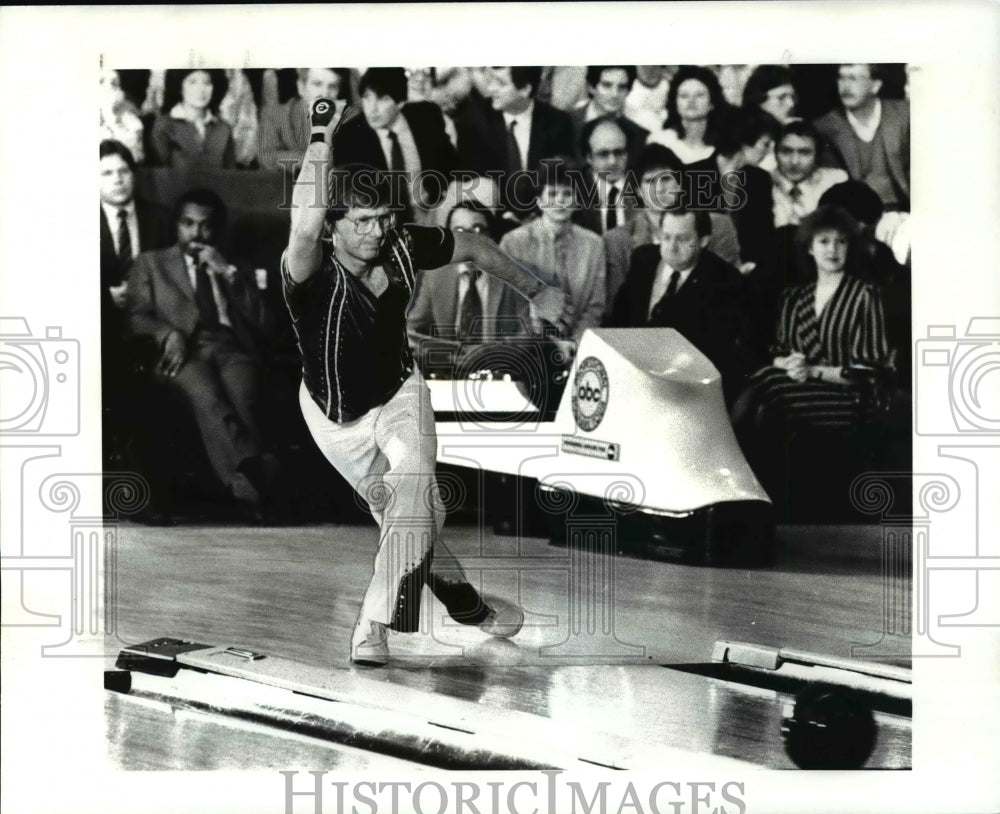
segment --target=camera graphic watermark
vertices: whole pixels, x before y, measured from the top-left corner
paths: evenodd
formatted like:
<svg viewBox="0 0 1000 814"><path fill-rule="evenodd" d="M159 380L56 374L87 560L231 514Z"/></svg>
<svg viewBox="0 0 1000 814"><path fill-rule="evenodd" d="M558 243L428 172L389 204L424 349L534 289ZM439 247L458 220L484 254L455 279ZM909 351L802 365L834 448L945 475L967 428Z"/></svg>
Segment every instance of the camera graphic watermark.
<svg viewBox="0 0 1000 814"><path fill-rule="evenodd" d="M916 410L916 431L918 435L1000 435L1000 317L973 317L969 322L964 335L958 337L955 325L929 326L927 337L916 342L915 389L920 393L921 401Z"/></svg>
<svg viewBox="0 0 1000 814"><path fill-rule="evenodd" d="M32 334L26 319L19 317L0 317L0 388L4 394L0 402L0 436L42 435L47 436L74 436L80 433L80 349L78 340L63 338L61 326L47 326L43 337Z"/></svg>

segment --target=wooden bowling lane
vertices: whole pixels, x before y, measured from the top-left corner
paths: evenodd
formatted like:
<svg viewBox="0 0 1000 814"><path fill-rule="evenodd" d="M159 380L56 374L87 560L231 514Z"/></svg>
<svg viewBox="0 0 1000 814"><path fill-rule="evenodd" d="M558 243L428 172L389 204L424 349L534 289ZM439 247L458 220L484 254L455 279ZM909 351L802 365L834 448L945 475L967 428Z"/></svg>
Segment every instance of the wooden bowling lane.
<svg viewBox="0 0 1000 814"><path fill-rule="evenodd" d="M447 529L447 542L483 590L520 601L527 613L525 629L512 641L490 640L477 630L449 624L439 604L430 602L424 635L391 635L392 665L382 670L351 667L348 660L349 639L374 552L375 527L326 527L270 529L126 527L120 530L114 607L118 642L131 643L167 636L244 646L326 669L352 671L372 681L547 717L563 726L582 720L595 730L633 737L654 725L652 738L664 745L749 759L763 750L766 765L788 765L778 741L782 699L746 701L746 692L712 679L666 670L657 664L707 663L716 639L729 639L850 657L852 647L871 645L905 663L908 642L900 636L883 636L883 583L878 556L881 535L877 527L789 528L779 530L782 555L777 567L764 570L709 569L588 554L576 559L542 541L499 537L471 527ZM909 765L908 725L893 726L887 754L873 756L874 765Z"/></svg>
<svg viewBox="0 0 1000 814"><path fill-rule="evenodd" d="M321 740L271 727L237 720L187 708L181 705L111 692L105 694L106 735L110 758L114 765L127 770L169 770L182 771L240 769L284 769L357 771L406 769L407 773L426 770L420 765L391 757Z"/></svg>

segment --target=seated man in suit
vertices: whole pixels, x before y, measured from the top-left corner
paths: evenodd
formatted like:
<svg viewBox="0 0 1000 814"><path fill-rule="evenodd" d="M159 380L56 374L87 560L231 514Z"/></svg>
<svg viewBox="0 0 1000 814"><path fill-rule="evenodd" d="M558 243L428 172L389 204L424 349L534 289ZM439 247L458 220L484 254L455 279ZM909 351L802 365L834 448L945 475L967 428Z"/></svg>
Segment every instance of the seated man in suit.
<svg viewBox="0 0 1000 814"><path fill-rule="evenodd" d="M401 203L415 216L438 203L447 188L449 179L456 166L455 149L447 135L442 111L436 104L426 101L406 102L408 91L406 72L401 68L371 68L360 78L359 91L363 115L353 119L337 131L334 148L339 166L362 164L394 173Z"/></svg>
<svg viewBox="0 0 1000 814"><path fill-rule="evenodd" d="M577 132L582 133L585 124L599 118L610 117L616 121L627 136L629 166L634 166L649 134L648 130L627 117L625 113L626 100L636 78L636 66L588 66L586 76L587 86L590 100L574 108L570 114Z"/></svg>
<svg viewBox="0 0 1000 814"><path fill-rule="evenodd" d="M162 381L178 389L192 407L210 463L221 482L237 500L251 508L259 504L276 475L276 461L262 450L255 414L260 346L270 333L273 324L255 282L253 271L235 267L216 246L225 226L226 208L217 195L209 190L191 190L180 197L175 207L177 243L169 248L144 252L136 259L129 276L127 299L130 329L136 334L152 337L161 349L157 372Z"/></svg>
<svg viewBox="0 0 1000 814"><path fill-rule="evenodd" d="M533 186L521 171L535 172L543 159L570 154L574 151L574 128L568 114L536 99L542 72L540 67L515 66L493 68L489 94L490 106L469 107L458 128L459 167L484 176L488 174L498 179L505 207L520 218L530 213L533 203ZM506 179L518 179L509 185Z"/></svg>
<svg viewBox="0 0 1000 814"><path fill-rule="evenodd" d="M709 241L711 222L707 212L677 207L663 212L658 245L645 245L635 250L628 275L616 298L610 323L614 327L669 327L677 330L712 362L721 375L727 403L732 403L745 385L746 376L754 369L746 344L747 321L742 305L744 282L739 272L706 249Z"/></svg>
<svg viewBox="0 0 1000 814"><path fill-rule="evenodd" d="M540 172L540 189L536 198L542 216L505 234L500 243L501 249L527 267L554 276L565 294L566 309L562 321L569 337L578 343L586 329L600 326L604 314L606 291L606 263L603 240L592 232L571 222L576 205L573 181L564 163L553 161Z"/></svg>
<svg viewBox="0 0 1000 814"><path fill-rule="evenodd" d="M628 271L632 252L640 246L658 243L662 212L683 204L684 175L685 166L669 148L657 143L652 143L643 148L637 167L641 205L626 222L607 232L604 237L608 271L607 280L606 317L610 317L611 308ZM738 264L739 248L735 228L728 214L712 212L709 250L730 264Z"/></svg>
<svg viewBox="0 0 1000 814"><path fill-rule="evenodd" d="M837 87L841 105L815 121L814 125L826 143L823 165L838 166L846 170L851 179L863 181L878 194L887 210L910 211L909 147L910 122L909 103L904 100L879 99L879 93L882 87L882 74L879 64L845 64L839 66Z"/></svg>
<svg viewBox="0 0 1000 814"><path fill-rule="evenodd" d="M476 351L476 346L492 344L509 338L530 336L533 332L527 301L498 278L479 269L473 263L463 262L421 272L407 315L407 329L411 348L424 376L434 373L450 376L463 367L466 359ZM455 232L491 236L491 220L489 212L475 203L461 202L449 212L445 227Z"/></svg>
<svg viewBox="0 0 1000 814"><path fill-rule="evenodd" d="M121 452L119 438L126 433L127 410L121 402L124 381L129 375L131 356L125 347L127 273L136 255L143 251L163 246L168 241L166 220L158 208L134 197L134 159L127 147L114 139L100 142L100 262L101 310L102 416L105 460L108 465Z"/></svg>
<svg viewBox="0 0 1000 814"><path fill-rule="evenodd" d="M628 159L628 146L626 133L622 128L619 120L612 118L599 118L585 124L580 137L580 146L588 165L582 174L579 192L579 207L573 215L574 222L602 237L618 225L628 222L639 202L639 193L636 187L634 175L627 173Z"/></svg>
<svg viewBox="0 0 1000 814"><path fill-rule="evenodd" d="M274 170L293 167L299 163L307 145L310 133L309 111L314 100L321 97L339 99L346 88L342 69L326 68L298 68L297 95L280 104L276 101L262 105L260 116L259 143L259 158L261 169Z"/></svg>

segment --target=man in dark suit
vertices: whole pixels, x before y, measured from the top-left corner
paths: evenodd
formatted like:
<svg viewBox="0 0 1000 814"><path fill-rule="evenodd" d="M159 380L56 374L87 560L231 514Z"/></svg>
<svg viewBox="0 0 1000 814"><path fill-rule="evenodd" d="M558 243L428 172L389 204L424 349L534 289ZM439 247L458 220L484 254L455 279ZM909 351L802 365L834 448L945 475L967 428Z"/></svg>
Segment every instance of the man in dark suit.
<svg viewBox="0 0 1000 814"><path fill-rule="evenodd" d="M587 164L580 176L578 195L579 207L572 216L575 223L594 232L602 237L615 228L631 220L641 201L637 180L633 173L627 172L628 158L627 137L618 119L605 117L588 122L581 133L581 145Z"/></svg>
<svg viewBox="0 0 1000 814"><path fill-rule="evenodd" d="M232 265L215 245L225 226L225 206L216 194L207 190L193 190L181 196L176 205L177 242L169 248L144 252L136 260L129 275L127 301L129 326L135 334L151 337L160 349L157 376L179 390L193 410L210 463L218 477L238 501L253 506L259 503L276 473L276 460L262 452L255 414L261 343L272 329L272 320L256 285L252 270Z"/></svg>
<svg viewBox="0 0 1000 814"><path fill-rule="evenodd" d="M839 166L847 171L851 179L862 181L875 190L888 210L910 211L909 151L910 123L909 103L903 100L879 99L879 93L882 87L882 72L877 64L846 64L838 67L838 91L842 106L815 120L814 125L826 142L823 162L824 166Z"/></svg>
<svg viewBox="0 0 1000 814"><path fill-rule="evenodd" d="M442 111L435 103L424 101L404 103L407 97L407 77L402 68L372 68L365 72L358 86L363 116L354 118L337 132L334 146L338 167L350 164L365 164L380 170L404 174L396 177L406 181L399 186L404 197L399 204L423 209L435 206L442 196L456 165L455 149L447 135Z"/></svg>
<svg viewBox="0 0 1000 814"><path fill-rule="evenodd" d="M535 172L545 158L571 155L574 150L574 127L567 113L535 99L542 74L541 67L514 66L493 68L488 107L484 105L470 107L457 125L459 167L482 176L499 174L502 200L506 208L519 216L527 215L534 202L534 185L523 181L510 188L504 181L521 171Z"/></svg>
<svg viewBox="0 0 1000 814"><path fill-rule="evenodd" d="M628 146L628 167L634 167L649 134L648 130L624 115L625 103L636 77L636 66L588 66L586 76L587 86L590 100L579 105L569 112L576 132L582 134L584 125L599 118L611 117L617 122L626 135ZM583 152L580 157L587 157Z"/></svg>
<svg viewBox="0 0 1000 814"><path fill-rule="evenodd" d="M142 251L161 247L169 240L166 219L159 209L134 197L134 158L126 146L117 140L103 140L100 145L100 243L102 415L105 464L111 469L123 453L124 440L127 436L128 410L124 402L125 384L131 368L132 355L125 343L127 272L134 258Z"/></svg>
<svg viewBox="0 0 1000 814"><path fill-rule="evenodd" d="M727 403L735 401L754 365L747 346L747 319L742 308L743 280L739 272L706 249L711 233L711 221L708 212L675 207L664 212L661 221L659 243L641 246L633 252L629 273L616 299L610 323L614 327L667 327L676 329L712 362L721 375Z"/></svg>

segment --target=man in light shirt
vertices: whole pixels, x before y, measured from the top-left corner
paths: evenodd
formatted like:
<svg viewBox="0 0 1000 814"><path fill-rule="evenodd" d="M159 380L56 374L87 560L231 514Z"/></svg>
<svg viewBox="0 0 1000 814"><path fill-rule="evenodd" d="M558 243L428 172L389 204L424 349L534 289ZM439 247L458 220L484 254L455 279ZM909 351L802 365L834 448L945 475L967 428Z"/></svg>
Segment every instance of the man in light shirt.
<svg viewBox="0 0 1000 814"><path fill-rule="evenodd" d="M250 507L259 505L276 473L276 461L263 453L255 415L261 348L269 338L274 324L257 286L253 270L234 266L218 248L226 217L224 204L213 191L191 190L180 197L176 205L177 242L172 247L140 253L129 275L127 306L131 332L153 338L160 350L156 373L161 381L177 389L193 410L208 458L220 481L238 502Z"/></svg>
<svg viewBox="0 0 1000 814"><path fill-rule="evenodd" d="M875 190L888 210L909 211L910 188L909 171L909 144L910 124L909 103L904 100L881 99L882 73L880 66L872 64L845 64L839 66L837 87L841 105L815 121L815 127L825 141L824 165L843 167L852 179L862 181Z"/></svg>
<svg viewBox="0 0 1000 814"><path fill-rule="evenodd" d="M789 225L798 225L802 219L817 208L820 198L830 187L848 180L848 174L843 169L818 166L817 159L820 137L814 128L804 121L796 120L784 126L779 134L775 147L776 169L772 172L775 228L780 228Z"/></svg>

